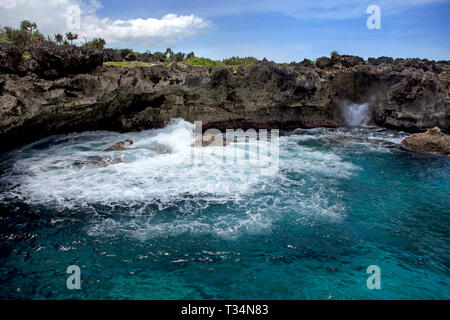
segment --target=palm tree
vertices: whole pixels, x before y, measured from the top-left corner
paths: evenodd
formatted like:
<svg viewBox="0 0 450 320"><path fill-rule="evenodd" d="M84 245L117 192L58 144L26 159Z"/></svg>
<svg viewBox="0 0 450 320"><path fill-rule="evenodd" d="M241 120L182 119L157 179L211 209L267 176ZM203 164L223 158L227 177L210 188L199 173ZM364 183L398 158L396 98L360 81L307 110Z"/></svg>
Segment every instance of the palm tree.
<svg viewBox="0 0 450 320"><path fill-rule="evenodd" d="M171 48L167 48L165 52L166 57L171 56L174 54Z"/></svg>
<svg viewBox="0 0 450 320"><path fill-rule="evenodd" d="M78 34L73 33L71 32L67 32L66 35L67 40L69 40L71 44L72 46L73 44L73 40L77 40L78 38Z"/></svg>
<svg viewBox="0 0 450 320"><path fill-rule="evenodd" d="M33 23L27 20L23 20L21 23L21 27L20 27L22 31L25 31L31 34L33 33L33 29L37 29L37 27L36 23Z"/></svg>
<svg viewBox="0 0 450 320"><path fill-rule="evenodd" d="M54 37L55 40L60 46L63 41L63 35L59 33L57 34L55 34Z"/></svg>

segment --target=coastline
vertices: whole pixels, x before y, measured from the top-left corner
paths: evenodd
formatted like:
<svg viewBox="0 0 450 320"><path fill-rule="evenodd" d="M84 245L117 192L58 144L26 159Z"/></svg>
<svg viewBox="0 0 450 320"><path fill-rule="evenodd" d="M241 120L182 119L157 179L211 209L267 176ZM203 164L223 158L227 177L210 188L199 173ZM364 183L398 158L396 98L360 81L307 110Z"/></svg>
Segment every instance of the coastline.
<svg viewBox="0 0 450 320"><path fill-rule="evenodd" d="M316 59L316 66L305 60L299 63L279 64L263 60L252 65L235 68L219 67L196 67L179 63L119 68L103 63L111 58L111 49L98 50L68 46L36 45L31 51L29 60L21 60L22 54L9 44L1 44L0 96L2 109L0 124L1 150L6 151L54 134L99 130L127 132L163 127L171 118L182 118L188 121L203 121L204 129L251 128L272 128L285 129L327 127L337 127L345 125L341 109L343 103L369 104L372 124L398 130L417 132L436 126L444 130L450 130L450 66L448 61L437 62L417 59L395 59L384 57L365 61L360 57L346 56Z"/></svg>

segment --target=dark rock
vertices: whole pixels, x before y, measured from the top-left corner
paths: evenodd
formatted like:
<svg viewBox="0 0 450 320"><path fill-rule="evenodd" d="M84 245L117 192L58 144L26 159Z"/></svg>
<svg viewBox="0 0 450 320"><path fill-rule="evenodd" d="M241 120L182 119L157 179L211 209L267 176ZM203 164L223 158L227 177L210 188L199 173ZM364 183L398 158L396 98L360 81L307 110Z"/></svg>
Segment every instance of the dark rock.
<svg viewBox="0 0 450 320"><path fill-rule="evenodd" d="M72 46L60 46L49 44L37 44L29 49L32 59L36 62L36 66L33 72L46 79L54 79L73 74L88 73L103 64L103 54L101 51L89 48Z"/></svg>
<svg viewBox="0 0 450 320"><path fill-rule="evenodd" d="M127 61L136 61L137 59L136 55L134 53L130 53L126 55L124 59Z"/></svg>
<svg viewBox="0 0 450 320"><path fill-rule="evenodd" d="M79 168L88 167L106 167L110 165L121 163L123 162L122 159L121 159L117 157L113 158L109 157L104 158L102 157L94 157L87 160L83 160L75 161L73 165Z"/></svg>
<svg viewBox="0 0 450 320"><path fill-rule="evenodd" d="M420 131L436 126L450 130L450 65L445 62L435 62L423 60L396 60L381 67L363 63L358 57L318 58L320 68L311 67L309 61L286 66L267 61L236 69L216 67L206 68L181 66L170 68L160 65L130 68L99 67L85 72L81 67L68 76L51 79L42 75L40 62L45 59L37 59L36 66L37 74L30 72L25 76L0 72L0 149L5 150L25 144L50 135L77 131L98 130L134 131L164 126L171 118L183 118L188 121L202 121L204 130L215 128L222 130L229 128L279 129L283 130L318 127L335 127L345 125L340 107L342 101L370 104L374 124L409 131ZM65 63L69 70L80 64L67 62L64 52L75 59L73 52L80 52L81 61L85 61L85 50L56 48L58 59L50 55L56 66L48 65L46 70L58 70L58 75L66 72ZM122 59L122 53L130 54L129 50L107 50L100 52L100 62L109 57Z"/></svg>
<svg viewBox="0 0 450 320"><path fill-rule="evenodd" d="M107 48L109 49L105 49L101 52L103 53L103 58L104 62L116 62L123 61L124 58L122 56L120 51L115 49L113 49Z"/></svg>
<svg viewBox="0 0 450 320"><path fill-rule="evenodd" d="M364 64L364 59L360 57L356 56L346 55L341 55L337 59L342 66L347 67L353 67L362 64Z"/></svg>
<svg viewBox="0 0 450 320"><path fill-rule="evenodd" d="M315 65L313 61L309 59L305 59L299 63L297 64L304 67L311 67L311 68L315 66L313 65Z"/></svg>
<svg viewBox="0 0 450 320"><path fill-rule="evenodd" d="M388 57L382 56L384 57L374 58L368 58L368 63L372 65L390 64L392 64L394 61L394 59L390 57Z"/></svg>
<svg viewBox="0 0 450 320"><path fill-rule="evenodd" d="M154 62L155 60L155 58L151 53L147 52L146 53L140 54L137 56L137 60L143 62L148 62L146 63Z"/></svg>
<svg viewBox="0 0 450 320"><path fill-rule="evenodd" d="M22 73L24 71L22 67L23 59L22 52L15 46L11 44L5 43L0 43L0 72L3 73L13 73L11 74Z"/></svg>
<svg viewBox="0 0 450 320"><path fill-rule="evenodd" d="M333 66L333 60L327 57L316 58L316 66L321 69L323 69L328 68Z"/></svg>

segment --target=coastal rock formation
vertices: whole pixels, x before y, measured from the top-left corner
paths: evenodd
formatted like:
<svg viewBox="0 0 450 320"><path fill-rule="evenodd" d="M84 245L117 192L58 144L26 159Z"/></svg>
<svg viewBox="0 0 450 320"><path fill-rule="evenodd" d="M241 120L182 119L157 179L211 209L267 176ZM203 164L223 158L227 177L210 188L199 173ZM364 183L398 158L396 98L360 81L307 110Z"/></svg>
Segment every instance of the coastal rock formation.
<svg viewBox="0 0 450 320"><path fill-rule="evenodd" d="M450 64L446 61L437 62L415 59L392 59L379 58L368 63L359 57L345 56L318 59L317 65L307 61L282 65L264 60L252 65L236 69L225 67L206 68L183 65L151 64L147 67L119 68L103 65L102 62L112 57L117 60L124 59L118 50L96 50L65 46L36 47L30 50L31 59L24 59L8 46L0 46L0 59L3 67L0 74L0 149L4 151L49 135L90 130L134 131L164 126L171 118L181 117L188 121L203 121L203 129L249 128L286 129L341 126L345 124L340 108L341 102L346 101L359 104L370 103L373 124L410 131L418 131L437 126L450 130ZM144 59L153 59L149 53Z"/></svg>
<svg viewBox="0 0 450 320"><path fill-rule="evenodd" d="M24 69L22 66L23 56L21 51L16 47L10 44L6 43L0 43L0 73L23 73Z"/></svg>
<svg viewBox="0 0 450 320"><path fill-rule="evenodd" d="M220 136L215 135L203 134L203 135L197 138L193 145L193 146L197 147L218 146L228 146L229 144L228 140Z"/></svg>
<svg viewBox="0 0 450 320"><path fill-rule="evenodd" d="M103 55L101 51L85 47L69 46L61 46L46 44L36 45L29 48L32 64L29 69L44 79L54 79L73 74L87 73L100 66L103 62Z"/></svg>
<svg viewBox="0 0 450 320"><path fill-rule="evenodd" d="M134 142L130 139L127 139L123 141L120 141L116 143L112 146L104 150L107 151L117 151L126 150L129 146L133 145Z"/></svg>
<svg viewBox="0 0 450 320"><path fill-rule="evenodd" d="M87 160L76 161L75 160L74 165L79 168L90 167L106 167L114 164L123 163L122 159L118 158L117 157L113 158L94 157Z"/></svg>
<svg viewBox="0 0 450 320"><path fill-rule="evenodd" d="M402 143L407 149L418 152L446 154L450 154L450 136L442 132L437 126L433 128L426 131L427 132L413 134L404 139Z"/></svg>

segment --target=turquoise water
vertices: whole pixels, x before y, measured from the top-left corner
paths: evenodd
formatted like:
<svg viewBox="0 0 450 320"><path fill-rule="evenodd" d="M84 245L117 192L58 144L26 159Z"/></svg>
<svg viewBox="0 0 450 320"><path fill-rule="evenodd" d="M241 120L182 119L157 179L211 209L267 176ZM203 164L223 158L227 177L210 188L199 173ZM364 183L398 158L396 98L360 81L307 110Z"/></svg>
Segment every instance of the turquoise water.
<svg viewBox="0 0 450 320"><path fill-rule="evenodd" d="M242 163L222 163L221 147L202 148L204 163L195 166L187 160L194 150L190 136L191 124L178 120L163 129L133 133L91 132L51 137L0 156L0 298L51 299L81 298L90 299L450 299L450 157L419 154L402 149L400 142L407 134L374 127L356 128L296 130L294 134L286 132L280 136L279 168L278 172L262 173L258 166ZM81 268L81 290L66 289L67 267L74 264ZM368 290L366 268L377 264L381 270L381 290ZM102 151L116 142L130 137L135 142L130 150L109 152ZM95 156L122 160L106 167L97 167L88 161Z"/></svg>

